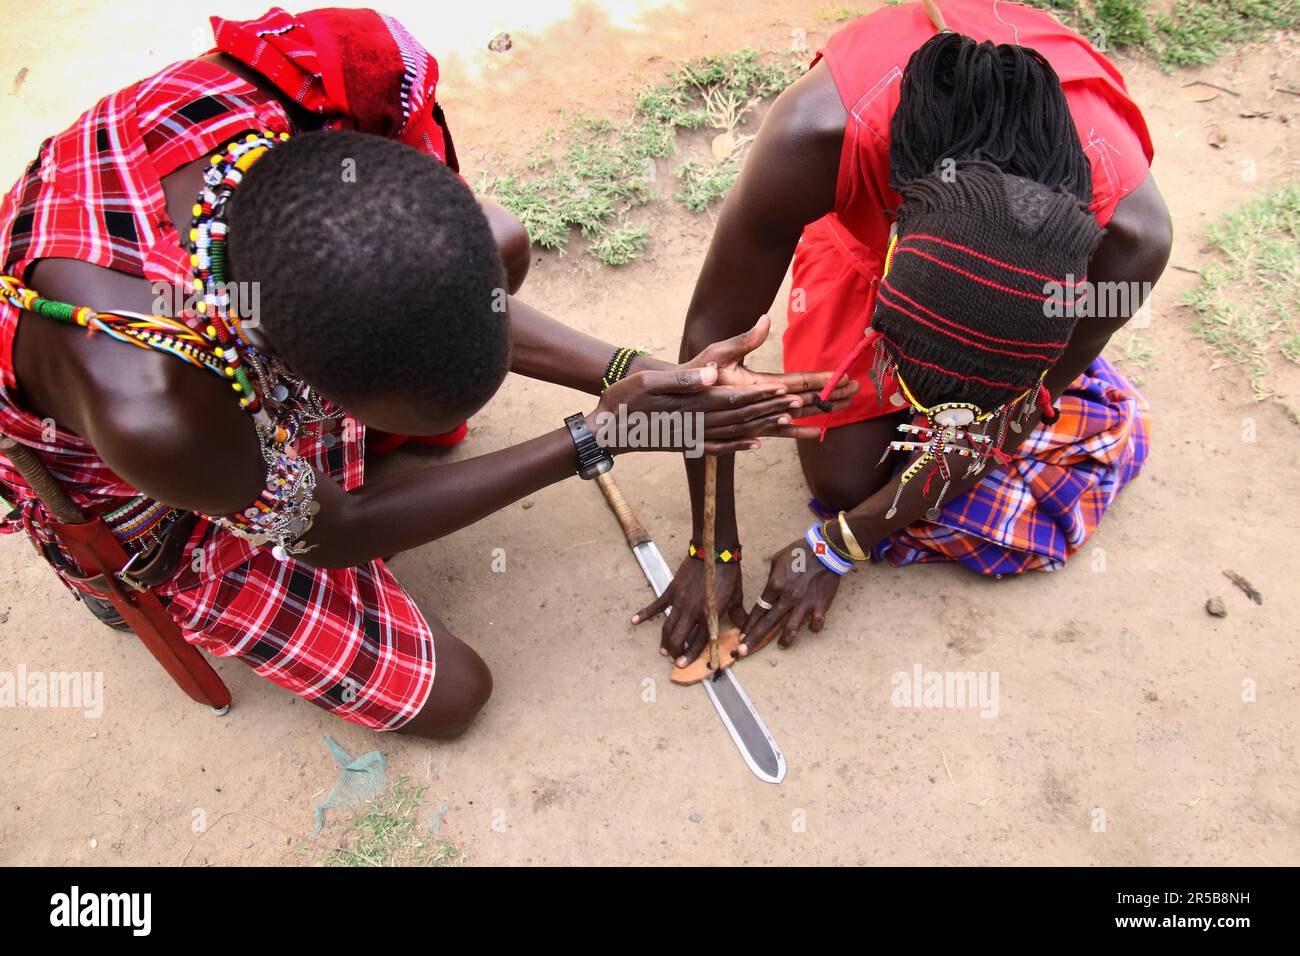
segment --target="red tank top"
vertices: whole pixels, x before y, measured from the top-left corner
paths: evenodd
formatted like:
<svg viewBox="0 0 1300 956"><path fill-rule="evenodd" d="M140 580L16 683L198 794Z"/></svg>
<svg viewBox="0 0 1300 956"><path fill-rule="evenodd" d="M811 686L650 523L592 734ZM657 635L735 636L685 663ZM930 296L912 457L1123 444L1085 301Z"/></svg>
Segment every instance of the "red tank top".
<svg viewBox="0 0 1300 956"><path fill-rule="evenodd" d="M825 220L839 238L857 269L869 278L880 275L891 220L889 214L902 200L889 186L890 122L899 100L901 74L912 53L937 32L920 3L884 8L852 23L832 36L817 56L826 61L849 116L841 154L834 211ZM1102 226L1109 221L1117 203L1145 180L1154 151L1143 117L1128 95L1120 72L1084 38L1041 11L1003 0L942 0L937 3L951 29L980 41L1012 43L1038 50L1051 64L1059 78L1093 174L1092 210Z"/></svg>

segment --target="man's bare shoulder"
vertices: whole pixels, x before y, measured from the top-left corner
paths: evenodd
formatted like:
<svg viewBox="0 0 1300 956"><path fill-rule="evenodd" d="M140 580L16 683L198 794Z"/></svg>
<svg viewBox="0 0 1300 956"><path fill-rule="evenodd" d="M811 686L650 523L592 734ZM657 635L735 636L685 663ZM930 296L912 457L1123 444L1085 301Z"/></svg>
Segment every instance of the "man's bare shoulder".
<svg viewBox="0 0 1300 956"><path fill-rule="evenodd" d="M806 147L823 148L828 144L838 148L842 141L848 119L848 115L830 69L825 60L820 60L807 73L792 84L778 97L764 124L771 123L782 138L795 145L802 144Z"/></svg>
<svg viewBox="0 0 1300 956"><path fill-rule="evenodd" d="M209 373L164 353L142 349L31 314L23 314L15 344L15 366L22 398L27 407L86 440L117 475L149 496L181 508L222 515L243 508L260 493L265 475L252 421L239 407L230 386ZM154 295L148 281L70 260L45 260L30 271L31 285L47 297L103 310L111 308L149 313Z"/></svg>
<svg viewBox="0 0 1300 956"><path fill-rule="evenodd" d="M779 243L833 209L836 197L839 166L847 116L829 69L823 60L783 92L765 116L739 180L732 205L745 231L769 235Z"/></svg>

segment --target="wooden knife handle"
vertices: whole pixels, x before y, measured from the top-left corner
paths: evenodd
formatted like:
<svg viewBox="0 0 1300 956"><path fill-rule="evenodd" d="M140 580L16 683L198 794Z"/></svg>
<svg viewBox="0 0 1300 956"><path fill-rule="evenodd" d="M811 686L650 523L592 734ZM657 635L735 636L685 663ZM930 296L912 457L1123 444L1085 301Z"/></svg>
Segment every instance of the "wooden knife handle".
<svg viewBox="0 0 1300 956"><path fill-rule="evenodd" d="M0 436L0 452L6 456L54 517L60 522L66 524L83 524L89 519L72 500L44 464L30 448L15 441L7 436Z"/></svg>
<svg viewBox="0 0 1300 956"><path fill-rule="evenodd" d="M629 545L633 547L652 541L651 536L638 519L609 471L596 478L599 486L621 526Z"/></svg>

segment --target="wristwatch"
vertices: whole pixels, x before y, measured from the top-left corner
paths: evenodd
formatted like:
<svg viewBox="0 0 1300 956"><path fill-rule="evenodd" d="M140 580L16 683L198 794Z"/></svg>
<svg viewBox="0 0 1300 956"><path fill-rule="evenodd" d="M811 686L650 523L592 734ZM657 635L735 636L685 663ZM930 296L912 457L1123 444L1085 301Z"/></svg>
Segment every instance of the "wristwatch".
<svg viewBox="0 0 1300 956"><path fill-rule="evenodd" d="M613 466L613 458L608 451L601 447L589 428L582 413L575 413L564 420L577 451L578 459L577 475L586 480L591 480L609 471Z"/></svg>

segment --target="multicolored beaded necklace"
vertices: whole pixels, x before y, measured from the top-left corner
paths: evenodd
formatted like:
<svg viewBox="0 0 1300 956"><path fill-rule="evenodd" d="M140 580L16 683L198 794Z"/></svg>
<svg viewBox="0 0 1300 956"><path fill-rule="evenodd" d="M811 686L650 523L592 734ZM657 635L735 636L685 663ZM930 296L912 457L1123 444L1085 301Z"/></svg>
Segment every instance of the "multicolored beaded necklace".
<svg viewBox="0 0 1300 956"><path fill-rule="evenodd" d="M205 368L229 382L242 407L252 415L267 468L267 484L257 501L240 513L224 516L202 515L259 545L274 542L274 554L281 559L308 549L300 542L320 506L313 500L316 477L308 462L298 457L292 445L304 424L336 417L337 412L323 403L315 393L254 347L242 330L239 316L231 312L226 276L226 205L248 169L278 142L289 139L289 133L248 134L211 158L195 205L188 235L193 291L201 296L194 308L207 324L202 333L178 319L118 310L101 312L42 297L13 277L0 275L0 294L15 307L144 348L167 352L195 366Z"/></svg>
<svg viewBox="0 0 1300 956"><path fill-rule="evenodd" d="M313 500L316 478L312 470L291 447L303 424L332 418L337 413L324 405L316 394L256 349L241 329L239 316L231 312L226 277L226 206L249 168L279 142L290 139L289 134L265 132L260 135L251 133L211 158L202 189L193 208L189 244L194 290L204 296L195 309L210 322L204 332L215 342L241 406L253 414L268 470L268 485L257 501L238 516L228 516L224 524L258 544L275 541L274 554L281 559L308 549L298 541L309 528L320 506ZM257 380L256 388L244 368L251 368ZM268 404L277 411L277 419L268 414Z"/></svg>
<svg viewBox="0 0 1300 956"><path fill-rule="evenodd" d="M274 145L277 135L267 132L261 135L249 134L241 141L231 142L225 151L210 158L210 167L204 174L204 186L195 203L188 238L194 290L204 296L196 305L197 312L209 321L204 333L216 343L217 353L226 364L226 374L233 379L232 387L240 396L240 405L256 415L262 406L261 396L250 380L244 367L245 359L265 386L265 362L243 333L238 316L229 312L230 298L225 283L227 225L224 218L226 205L248 169ZM278 139L287 140L290 134L280 133Z"/></svg>
<svg viewBox="0 0 1300 956"><path fill-rule="evenodd" d="M101 312L42 297L13 277L0 274L0 294L14 307L66 323L84 327L91 333L102 332L113 338L146 349L168 351L192 365L206 368L219 375L229 374L221 354L214 354L205 338L181 321L163 316L151 316L127 311Z"/></svg>

